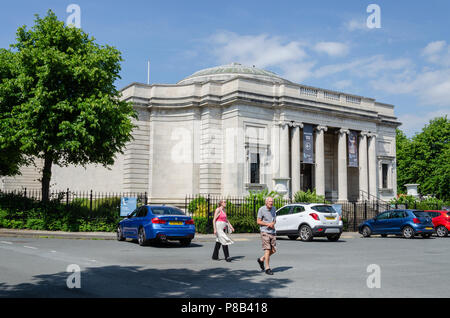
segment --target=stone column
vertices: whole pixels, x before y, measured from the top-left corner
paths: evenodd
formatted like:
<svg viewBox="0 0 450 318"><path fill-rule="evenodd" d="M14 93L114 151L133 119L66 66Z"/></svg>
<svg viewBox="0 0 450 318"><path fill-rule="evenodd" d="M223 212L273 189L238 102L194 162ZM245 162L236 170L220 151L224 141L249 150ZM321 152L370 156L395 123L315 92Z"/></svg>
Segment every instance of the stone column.
<svg viewBox="0 0 450 318"><path fill-rule="evenodd" d="M284 122L280 122L279 125L279 171L278 176L274 178L275 184L275 188L274 190L285 196L289 194L289 159L289 128L288 124Z"/></svg>
<svg viewBox="0 0 450 318"><path fill-rule="evenodd" d="M315 155L315 187L317 195L325 195L325 159L324 134L327 130L327 126L320 126L320 125L316 127Z"/></svg>
<svg viewBox="0 0 450 318"><path fill-rule="evenodd" d="M289 126L287 123L283 123L282 125L281 123L280 136L280 178L289 178Z"/></svg>
<svg viewBox="0 0 450 318"><path fill-rule="evenodd" d="M304 126L299 123L291 123L292 130L291 145L291 181L292 197L296 192L300 191L300 166L301 162L300 145L300 129Z"/></svg>
<svg viewBox="0 0 450 318"><path fill-rule="evenodd" d="M378 164L377 166L376 147L376 139L377 135L372 133L368 137L368 164L369 184L369 188L370 200L375 200L378 196L378 189L377 170Z"/></svg>
<svg viewBox="0 0 450 318"><path fill-rule="evenodd" d="M367 138L368 132L360 132L359 145L359 197L361 201L370 199L368 197L369 190L368 185L368 177L367 146Z"/></svg>
<svg viewBox="0 0 450 318"><path fill-rule="evenodd" d="M343 201L348 201L347 177L347 135L350 131L347 129L340 129L338 132L338 201L342 202Z"/></svg>

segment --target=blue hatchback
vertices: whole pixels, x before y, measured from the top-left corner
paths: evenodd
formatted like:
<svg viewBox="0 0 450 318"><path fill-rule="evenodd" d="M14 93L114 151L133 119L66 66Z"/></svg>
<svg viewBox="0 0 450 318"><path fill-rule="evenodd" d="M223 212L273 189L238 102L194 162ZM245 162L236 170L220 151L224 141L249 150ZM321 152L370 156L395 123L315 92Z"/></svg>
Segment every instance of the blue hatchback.
<svg viewBox="0 0 450 318"><path fill-rule="evenodd" d="M374 234L381 234L384 238L389 234L401 235L405 238L410 239L417 235L421 235L425 238L429 238L435 231L432 219L426 212L418 210L390 210L379 214L374 218L366 221L359 225L358 228L359 232L365 237L369 237Z"/></svg>
<svg viewBox="0 0 450 318"><path fill-rule="evenodd" d="M179 240L183 246L189 246L195 235L195 227L193 219L185 214L182 210L171 206L154 206L146 205L137 208L123 220L119 224L117 230L117 238L120 242L128 238L137 239L141 246L146 245L148 242L157 240L161 241L174 240Z"/></svg>

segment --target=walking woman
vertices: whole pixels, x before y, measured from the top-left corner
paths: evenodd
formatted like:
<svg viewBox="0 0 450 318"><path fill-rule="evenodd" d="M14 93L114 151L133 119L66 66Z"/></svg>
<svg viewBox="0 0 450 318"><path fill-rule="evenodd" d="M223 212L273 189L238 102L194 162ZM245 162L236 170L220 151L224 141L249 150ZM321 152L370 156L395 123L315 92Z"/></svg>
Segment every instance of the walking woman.
<svg viewBox="0 0 450 318"><path fill-rule="evenodd" d="M229 255L228 245L235 243L228 237L227 232L227 228L233 233L234 229L228 220L225 212L226 202L224 199L219 202L219 207L215 210L213 221L214 233L216 236L216 243L212 257L213 260L218 260L219 258L218 256L220 248L222 245L226 261L231 263L231 259Z"/></svg>

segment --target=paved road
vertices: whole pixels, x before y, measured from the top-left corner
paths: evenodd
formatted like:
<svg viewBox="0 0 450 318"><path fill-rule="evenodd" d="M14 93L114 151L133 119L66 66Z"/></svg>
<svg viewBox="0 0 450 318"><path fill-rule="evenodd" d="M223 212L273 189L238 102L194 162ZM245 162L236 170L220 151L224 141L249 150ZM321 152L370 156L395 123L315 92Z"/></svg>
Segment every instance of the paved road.
<svg viewBox="0 0 450 318"><path fill-rule="evenodd" d="M279 252L275 254L271 263L275 276L269 276L259 270L256 258L261 255L259 236L239 236L230 250L234 260L230 263L210 260L214 243L208 239L198 239L188 248L183 248L177 243L144 247L130 241L57 239L43 238L0 237L0 297L242 297L246 298L277 297L447 297L450 280L448 273L450 261L449 245L450 238L415 239L409 240L393 237L384 238L376 237L365 239L354 236L348 236L335 243L320 239L307 243L279 238L278 243ZM69 289L65 281L72 273L66 271L69 264L76 264L81 268L80 276L81 288ZM373 279L375 272L367 272L369 264L376 264L380 270L381 288L368 288L367 281L369 276ZM368 279L373 283L378 280Z"/></svg>

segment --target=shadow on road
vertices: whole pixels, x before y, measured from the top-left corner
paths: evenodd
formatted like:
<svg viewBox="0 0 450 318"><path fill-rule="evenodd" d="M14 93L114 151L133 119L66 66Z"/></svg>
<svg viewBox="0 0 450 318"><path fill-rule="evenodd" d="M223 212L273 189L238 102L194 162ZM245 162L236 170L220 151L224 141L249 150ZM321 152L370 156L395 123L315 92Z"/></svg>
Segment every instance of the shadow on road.
<svg viewBox="0 0 450 318"><path fill-rule="evenodd" d="M269 277L257 270L236 270L225 268L212 268L195 271L190 269L179 268L167 269L152 269L135 266L107 266L103 267L93 267L82 269L80 273L81 289L69 289L66 282L73 273L69 272L61 272L53 274L38 275L33 277L32 282L8 285L0 282L0 297L52 298L57 297L107 297L140 298L144 297L161 298L169 298L174 297L179 298L192 297L213 298L218 297L235 298L239 297L246 298L252 298L271 297L271 292L278 289L282 289L292 282L290 279L277 279L276 275ZM290 269L290 267L278 267L272 271L281 272Z"/></svg>

